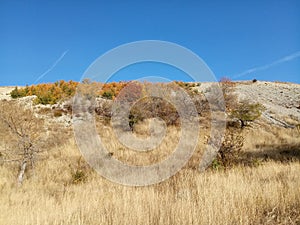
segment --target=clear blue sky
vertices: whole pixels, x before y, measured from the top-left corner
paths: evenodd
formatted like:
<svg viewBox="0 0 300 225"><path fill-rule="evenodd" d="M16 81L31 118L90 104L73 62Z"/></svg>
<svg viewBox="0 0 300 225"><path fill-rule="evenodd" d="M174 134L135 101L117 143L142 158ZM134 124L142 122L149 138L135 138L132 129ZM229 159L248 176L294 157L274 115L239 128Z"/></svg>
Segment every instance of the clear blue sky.
<svg viewBox="0 0 300 225"><path fill-rule="evenodd" d="M34 83L40 75L47 74L37 82L50 82L62 79L67 80L79 80L86 69L95 59L109 50L119 45L138 40L161 40L173 42L188 48L197 54L205 61L215 74L218 79L224 75L236 79L250 79L290 81L300 83L300 1L295 0L249 1L177 1L156 0L148 1L62 1L28 1L0 0L0 85L22 85ZM296 53L296 57L289 57L266 69L258 70L238 77L234 75L240 74L249 69L266 65ZM129 73L125 73L125 79L131 79ZM182 80L179 74L171 78ZM136 72L141 72L141 68L137 68ZM132 68L131 73L136 71Z"/></svg>

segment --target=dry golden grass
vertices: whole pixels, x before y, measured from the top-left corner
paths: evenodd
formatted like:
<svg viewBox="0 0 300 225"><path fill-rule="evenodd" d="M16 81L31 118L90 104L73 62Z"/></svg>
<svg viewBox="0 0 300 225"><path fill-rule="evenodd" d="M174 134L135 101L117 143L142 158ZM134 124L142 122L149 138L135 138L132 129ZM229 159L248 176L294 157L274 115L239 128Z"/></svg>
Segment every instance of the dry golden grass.
<svg viewBox="0 0 300 225"><path fill-rule="evenodd" d="M287 146L300 146L300 134L297 128L286 128L282 127L274 126L261 122L257 124L253 124L252 127L248 127L243 130L243 136L245 137L244 150L246 152L261 151L265 151L269 149L274 149Z"/></svg>
<svg viewBox="0 0 300 225"><path fill-rule="evenodd" d="M114 157L119 160L125 162L130 165L137 165L144 166L154 164L166 159L176 148L178 144L180 137L180 128L174 126L170 126L166 128L165 136L162 141L157 147L150 151L136 151L129 148L121 144L118 140L113 129L109 126L104 126L100 123L97 123L97 129L98 133L101 138L102 142L108 151L113 154ZM146 122L141 122L135 126L133 134L139 138L146 139L149 135L149 120L144 121ZM196 153L194 157L194 167L198 163L199 165L199 158L201 155L203 147L206 141L205 136L206 132L203 130L199 132L198 145L196 148Z"/></svg>
<svg viewBox="0 0 300 225"><path fill-rule="evenodd" d="M210 170L204 173L200 173L193 167L189 165L173 177L159 184L145 187L129 187L115 184L101 177L86 165L78 162L81 156L72 138L67 144L57 147L48 153L47 159L38 163L35 174L28 176L21 188L16 187L15 177L17 172L17 168L7 165L0 166L0 212L0 224L8 225L13 224L32 225L37 224L50 225L61 224L150 224L262 224L300 224L300 165L299 161L284 163L273 161L267 161L256 167L247 167L237 166L232 169L223 171L216 171ZM87 174L87 180L78 184L73 183L72 172L79 168ZM118 146L115 141L111 140L111 147ZM103 136L111 134L109 127L107 133L103 132ZM126 159L122 153L119 157ZM175 135L174 129L170 135ZM150 157L150 161L156 158Z"/></svg>

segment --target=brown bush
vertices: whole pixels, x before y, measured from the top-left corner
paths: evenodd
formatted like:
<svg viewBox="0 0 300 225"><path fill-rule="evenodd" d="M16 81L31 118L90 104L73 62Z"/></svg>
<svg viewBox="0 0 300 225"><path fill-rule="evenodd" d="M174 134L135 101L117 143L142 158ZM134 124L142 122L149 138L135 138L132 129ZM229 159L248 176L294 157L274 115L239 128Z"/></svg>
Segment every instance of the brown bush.
<svg viewBox="0 0 300 225"><path fill-rule="evenodd" d="M174 106L170 103L163 99L154 97L149 97L151 98L144 98L136 103L131 109L129 117L130 122L130 126L133 127L136 122L142 121L145 119L154 118L158 117L164 120L167 125L179 125L180 121L179 115Z"/></svg>
<svg viewBox="0 0 300 225"><path fill-rule="evenodd" d="M226 131L225 136L220 149L217 155L216 159L213 163L213 167L218 165L219 166L226 169L236 164L240 156L240 153L244 143L244 137L240 134L240 129L230 128L228 127Z"/></svg>
<svg viewBox="0 0 300 225"><path fill-rule="evenodd" d="M55 109L53 113L53 116L56 117L61 117L63 115L64 111L60 109Z"/></svg>
<svg viewBox="0 0 300 225"><path fill-rule="evenodd" d="M35 116L31 110L27 109L23 106L14 101L2 101L0 104L0 121L1 125L6 131L6 135L12 137L8 140L7 144L9 147L5 154L4 160L8 162L16 162L20 163L20 168L18 176L18 183L21 184L24 176L29 164L33 170L36 161L40 152L43 151L39 147L41 136L44 130L43 124L44 124L43 120L39 119Z"/></svg>

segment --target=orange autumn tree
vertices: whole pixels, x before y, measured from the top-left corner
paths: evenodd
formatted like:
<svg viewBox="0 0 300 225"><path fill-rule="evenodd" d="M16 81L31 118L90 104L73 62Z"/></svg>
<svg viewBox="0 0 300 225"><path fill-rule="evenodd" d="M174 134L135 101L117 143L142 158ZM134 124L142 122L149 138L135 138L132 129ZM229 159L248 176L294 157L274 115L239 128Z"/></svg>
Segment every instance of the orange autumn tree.
<svg viewBox="0 0 300 225"><path fill-rule="evenodd" d="M73 81L69 81L67 82L62 80L54 83L42 84L27 86L24 88L20 88L16 87L10 94L12 98L18 98L28 96L36 95L37 97L34 101L34 103L39 104L54 104L60 101L71 97L75 94L78 83L78 82Z"/></svg>

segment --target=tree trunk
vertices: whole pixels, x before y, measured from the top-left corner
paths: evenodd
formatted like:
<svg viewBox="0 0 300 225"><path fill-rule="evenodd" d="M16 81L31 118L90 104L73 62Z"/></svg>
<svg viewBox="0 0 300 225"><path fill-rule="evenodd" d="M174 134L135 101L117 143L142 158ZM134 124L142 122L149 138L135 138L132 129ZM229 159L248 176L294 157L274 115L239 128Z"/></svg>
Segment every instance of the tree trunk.
<svg viewBox="0 0 300 225"><path fill-rule="evenodd" d="M18 185L21 185L23 181L26 168L27 164L27 162L28 161L24 160L21 165L20 168L20 169L18 177Z"/></svg>
<svg viewBox="0 0 300 225"><path fill-rule="evenodd" d="M245 121L240 119L241 124L241 128L244 128L246 125Z"/></svg>

